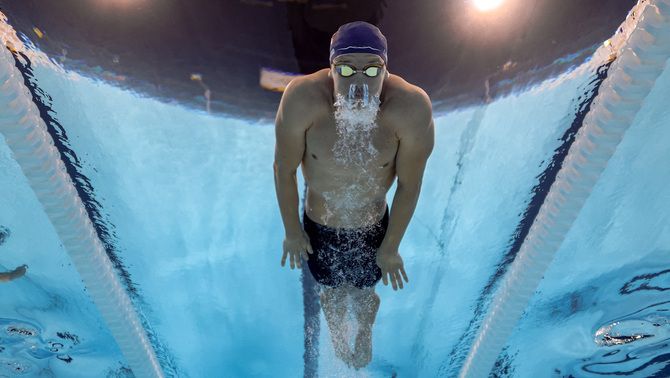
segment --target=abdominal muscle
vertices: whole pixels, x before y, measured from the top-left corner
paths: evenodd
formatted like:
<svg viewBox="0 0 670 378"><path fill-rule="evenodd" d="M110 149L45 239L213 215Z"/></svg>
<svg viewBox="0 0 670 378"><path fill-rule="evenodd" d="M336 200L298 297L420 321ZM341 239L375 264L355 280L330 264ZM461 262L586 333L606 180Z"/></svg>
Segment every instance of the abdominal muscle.
<svg viewBox="0 0 670 378"><path fill-rule="evenodd" d="M320 175L311 175L303 164L303 172L305 177L307 189L305 203L305 210L308 217L318 223L333 228L359 228L372 225L380 221L386 210L386 194L393 181L394 175L391 169L384 169L376 175L362 175L358 178L346 177L331 173L326 177L315 177Z"/></svg>

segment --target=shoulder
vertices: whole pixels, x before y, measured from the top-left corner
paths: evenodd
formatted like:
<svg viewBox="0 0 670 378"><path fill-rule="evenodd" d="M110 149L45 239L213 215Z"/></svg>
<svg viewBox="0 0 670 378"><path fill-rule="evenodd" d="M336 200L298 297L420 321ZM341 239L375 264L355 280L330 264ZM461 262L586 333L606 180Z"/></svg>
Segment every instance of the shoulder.
<svg viewBox="0 0 670 378"><path fill-rule="evenodd" d="M387 111L388 115L395 127L398 134L412 133L414 131L418 131L433 127L432 112L432 106L431 101L427 93L421 88L406 81L400 77L392 74L389 79L389 87L390 97Z"/></svg>
<svg viewBox="0 0 670 378"><path fill-rule="evenodd" d="M285 90L282 96L282 99L286 98L290 100L310 101L314 103L318 103L324 100L323 96L327 91L327 82L328 76L327 69L324 69L308 75L299 76L290 81Z"/></svg>
<svg viewBox="0 0 670 378"><path fill-rule="evenodd" d="M281 98L277 115L277 123L286 123L300 127L299 125L308 126L324 107L324 87L321 77L320 71L313 74L297 77L290 81L283 93Z"/></svg>
<svg viewBox="0 0 670 378"><path fill-rule="evenodd" d="M402 78L396 75L391 75L388 81L389 86L392 93L392 107L394 113L403 114L407 114L408 110L411 114L431 112L432 113L431 101L428 95L423 89L416 85L409 83Z"/></svg>

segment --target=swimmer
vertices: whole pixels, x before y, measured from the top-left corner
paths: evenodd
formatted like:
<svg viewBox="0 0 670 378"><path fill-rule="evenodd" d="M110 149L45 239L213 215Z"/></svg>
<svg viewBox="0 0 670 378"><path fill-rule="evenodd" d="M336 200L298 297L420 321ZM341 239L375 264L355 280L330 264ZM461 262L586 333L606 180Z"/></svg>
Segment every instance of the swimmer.
<svg viewBox="0 0 670 378"><path fill-rule="evenodd" d="M378 28L366 22L353 22L341 26L331 39L330 54L330 67L292 80L283 93L276 117L276 142L274 168L275 187L285 232L281 267L290 259L290 269L301 268L305 261L321 290L320 299L329 328L336 355L348 365L358 369L368 365L372 357L372 329L380 304L380 298L375 292L375 286L381 279L386 286L391 283L393 290L403 289L408 280L398 248L417 204L426 163L434 145L434 128L430 98L422 89L388 72L387 41ZM296 172L300 165L306 184L304 212L300 221ZM348 336L347 313L349 299L353 316L358 325L352 350ZM386 202L386 193L397 178L397 187L390 211Z"/></svg>
<svg viewBox="0 0 670 378"><path fill-rule="evenodd" d="M21 277L25 275L27 269L27 265L23 265L18 267L12 271L6 272L0 272L0 282L8 282Z"/></svg>

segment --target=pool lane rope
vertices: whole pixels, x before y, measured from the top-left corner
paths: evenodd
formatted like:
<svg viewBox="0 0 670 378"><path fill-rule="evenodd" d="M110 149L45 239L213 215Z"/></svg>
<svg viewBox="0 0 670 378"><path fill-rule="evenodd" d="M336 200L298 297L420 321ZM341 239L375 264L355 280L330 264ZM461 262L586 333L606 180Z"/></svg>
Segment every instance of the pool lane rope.
<svg viewBox="0 0 670 378"><path fill-rule="evenodd" d="M32 98L30 91L24 84L22 75L15 66L14 58L4 45L0 45L0 131L32 188L82 279L87 290L136 377L164 377L152 346L129 297L118 277L110 261L60 156Z"/></svg>
<svg viewBox="0 0 670 378"><path fill-rule="evenodd" d="M488 377L496 360L516 325L547 268L605 167L662 71L670 54L670 0L652 1L639 1L622 25L619 33L604 45L604 49L612 49L614 61L573 144L517 256L492 300L490 307L458 376L464 378Z"/></svg>

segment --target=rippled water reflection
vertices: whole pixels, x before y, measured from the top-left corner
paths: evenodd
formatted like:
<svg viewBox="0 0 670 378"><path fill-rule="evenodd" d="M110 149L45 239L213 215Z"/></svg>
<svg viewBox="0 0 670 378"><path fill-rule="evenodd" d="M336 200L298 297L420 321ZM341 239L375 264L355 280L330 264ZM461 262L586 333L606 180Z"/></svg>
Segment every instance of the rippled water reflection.
<svg viewBox="0 0 670 378"><path fill-rule="evenodd" d="M664 300L659 302L648 304L650 300L666 299L664 292L670 289L670 270L661 271L637 274L620 286L616 300L611 300L613 293L605 293L615 285L603 285L585 296L573 294L570 307L574 311L587 311L591 312L604 311L611 313L633 308L633 304L639 305L638 309L620 316L604 320L596 329L594 333L593 342L596 346L596 352L588 357L576 360L568 367L554 369L557 376L568 377L632 376L637 377L670 377L670 301ZM586 308L575 304L589 297L599 302L594 307ZM604 277L603 281L612 281L612 277ZM590 304L588 299L585 303Z"/></svg>

